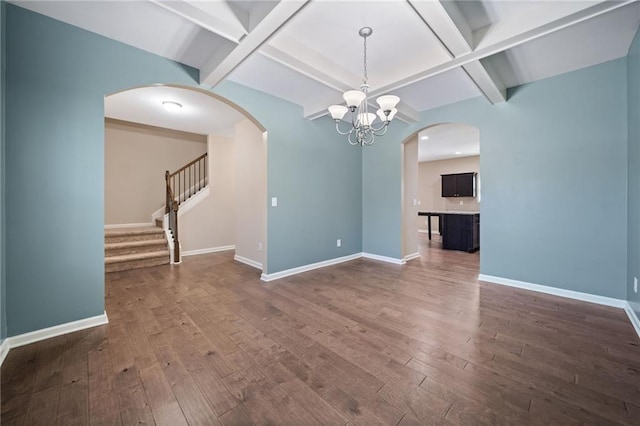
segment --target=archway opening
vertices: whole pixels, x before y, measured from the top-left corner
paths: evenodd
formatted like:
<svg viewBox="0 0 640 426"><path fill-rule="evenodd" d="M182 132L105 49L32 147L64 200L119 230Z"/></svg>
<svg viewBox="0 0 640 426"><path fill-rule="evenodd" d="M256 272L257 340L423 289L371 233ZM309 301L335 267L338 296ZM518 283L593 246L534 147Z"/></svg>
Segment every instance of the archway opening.
<svg viewBox="0 0 640 426"><path fill-rule="evenodd" d="M234 259L262 270L266 263L266 150L267 136L264 127L242 108L220 96L199 88L171 85L154 85L129 89L105 97L105 229L106 241L105 268L107 272L166 263L180 263L183 257L219 251L235 250ZM111 236L144 231L157 233L168 244L164 250L160 241L148 251L158 254L154 261L151 254L137 253L145 243L134 243L135 251L121 242L123 238ZM175 205L169 199L176 201L175 215L166 207Z"/></svg>
<svg viewBox="0 0 640 426"><path fill-rule="evenodd" d="M403 141L402 214L402 244L403 256L405 260L417 258L428 251L451 250L474 252L479 251L481 193L480 176L480 133L477 127L461 123L438 123L419 130Z"/></svg>

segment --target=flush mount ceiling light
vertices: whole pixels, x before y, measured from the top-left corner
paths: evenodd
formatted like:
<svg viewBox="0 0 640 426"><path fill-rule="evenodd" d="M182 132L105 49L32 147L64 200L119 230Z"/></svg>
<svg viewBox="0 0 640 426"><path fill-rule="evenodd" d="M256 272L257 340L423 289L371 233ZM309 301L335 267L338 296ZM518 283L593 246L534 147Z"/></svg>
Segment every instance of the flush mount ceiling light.
<svg viewBox="0 0 640 426"><path fill-rule="evenodd" d="M178 111L182 108L182 104L172 101L163 101L162 104L167 111L172 112L176 112Z"/></svg>
<svg viewBox="0 0 640 426"><path fill-rule="evenodd" d="M388 129L389 124L397 113L396 106L400 99L393 95L386 95L378 97L376 101L380 107L377 111L377 115L369 112L368 86L367 65L367 37L371 35L373 31L370 27L364 27L359 30L359 34L364 40L364 75L361 90L351 90L342 94L347 106L333 105L327 108L336 124L336 129L339 134L347 135L348 142L352 145L372 145L376 136L383 136ZM351 112L351 128L347 131L342 131L339 126L347 112Z"/></svg>
<svg viewBox="0 0 640 426"><path fill-rule="evenodd" d="M459 151L456 151L455 153L456 155L460 155L463 153Z"/></svg>
<svg viewBox="0 0 640 426"><path fill-rule="evenodd" d="M424 140L428 140L429 138L430 137L426 135L424 135L419 139Z"/></svg>

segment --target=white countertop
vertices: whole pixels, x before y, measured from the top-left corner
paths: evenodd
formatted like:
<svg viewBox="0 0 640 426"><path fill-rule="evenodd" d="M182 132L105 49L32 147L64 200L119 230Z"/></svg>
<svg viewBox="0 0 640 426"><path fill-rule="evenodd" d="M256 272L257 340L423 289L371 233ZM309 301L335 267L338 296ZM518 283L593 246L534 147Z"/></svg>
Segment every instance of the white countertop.
<svg viewBox="0 0 640 426"><path fill-rule="evenodd" d="M428 213L437 214L452 214L471 215L480 214L480 212L478 211L428 211ZM417 213L421 213L420 211Z"/></svg>

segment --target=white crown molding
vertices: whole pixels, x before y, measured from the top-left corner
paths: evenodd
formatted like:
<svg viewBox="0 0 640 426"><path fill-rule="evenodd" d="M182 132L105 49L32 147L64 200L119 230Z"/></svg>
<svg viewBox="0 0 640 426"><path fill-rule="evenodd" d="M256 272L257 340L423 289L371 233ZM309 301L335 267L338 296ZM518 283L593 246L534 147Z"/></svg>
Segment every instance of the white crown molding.
<svg viewBox="0 0 640 426"><path fill-rule="evenodd" d="M419 252L415 252L405 256L404 257L403 259L405 263L408 261L418 258L420 258L420 254Z"/></svg>
<svg viewBox="0 0 640 426"><path fill-rule="evenodd" d="M200 249L185 251L180 254L183 256L188 256L204 254L224 251L235 250L235 245L230 245L226 246L222 246L209 248Z"/></svg>
<svg viewBox="0 0 640 426"><path fill-rule="evenodd" d="M233 259L241 263L251 266L260 270L263 270L263 266L262 263L237 255L235 255Z"/></svg>
<svg viewBox="0 0 640 426"><path fill-rule="evenodd" d="M6 338L0 346L0 366L10 349L26 345L47 339L74 332L102 325L108 324L108 319L106 311L101 315L95 316L50 327L10 337Z"/></svg>
<svg viewBox="0 0 640 426"><path fill-rule="evenodd" d="M403 265L406 263L404 259L401 259L384 256L368 253L363 252L362 255L363 258L385 262L399 265Z"/></svg>
<svg viewBox="0 0 640 426"><path fill-rule="evenodd" d="M156 226L155 225L155 224L151 222L147 222L149 223L134 223L118 224L114 224L104 225L104 229L108 229L129 228L150 227Z"/></svg>

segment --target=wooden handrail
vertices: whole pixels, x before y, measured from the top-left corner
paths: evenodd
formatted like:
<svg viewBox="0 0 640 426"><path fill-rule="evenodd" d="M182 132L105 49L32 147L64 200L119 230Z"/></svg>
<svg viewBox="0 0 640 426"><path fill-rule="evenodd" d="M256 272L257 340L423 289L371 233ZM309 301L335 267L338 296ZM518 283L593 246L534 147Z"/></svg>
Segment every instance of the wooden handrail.
<svg viewBox="0 0 640 426"><path fill-rule="evenodd" d="M180 252L178 234L178 211L180 203L185 201L202 189L207 184L208 164L207 159L209 154L205 153L172 173L167 170L165 173L166 195L165 202L165 212L168 216L168 225L173 237L174 249L174 262L178 263L180 260Z"/></svg>
<svg viewBox="0 0 640 426"><path fill-rule="evenodd" d="M181 168L174 172L169 175L169 177L172 177L176 175L185 170L196 163L208 157L208 153L204 153L204 154L190 162L183 166Z"/></svg>

